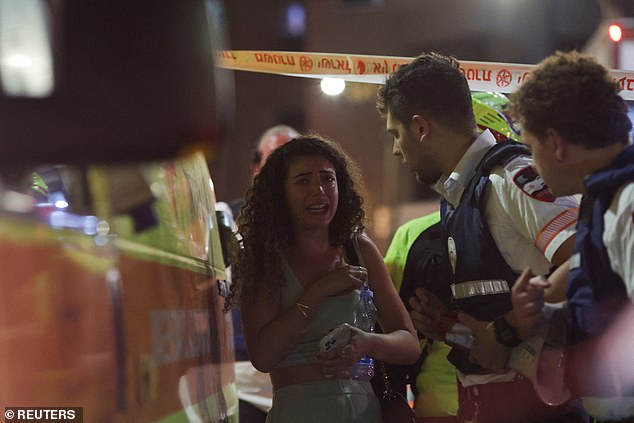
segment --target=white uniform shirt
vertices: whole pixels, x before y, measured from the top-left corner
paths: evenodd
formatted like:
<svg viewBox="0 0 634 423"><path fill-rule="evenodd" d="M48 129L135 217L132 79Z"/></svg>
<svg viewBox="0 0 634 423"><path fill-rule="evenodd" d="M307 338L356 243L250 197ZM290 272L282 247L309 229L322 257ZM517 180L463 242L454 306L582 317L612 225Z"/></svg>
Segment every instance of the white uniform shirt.
<svg viewBox="0 0 634 423"><path fill-rule="evenodd" d="M546 201L538 195L530 195L526 192L543 187L543 182L539 177L524 186L524 191L515 180L519 173L532 169L532 158L522 155L512 160L505 167L497 166L489 177L491 184L486 200L486 208L485 213L491 234L507 264L515 271L519 273L527 266L532 267L534 275L548 273L553 255L564 242L574 235L578 212L578 200L572 196L558 198L553 201ZM457 205L478 164L487 151L496 143L492 134L487 130L478 137L464 155L450 176L436 184L435 189L453 206Z"/></svg>
<svg viewBox="0 0 634 423"><path fill-rule="evenodd" d="M634 300L634 182L630 182L619 189L613 199L610 207L603 216L604 222L603 242L606 247L612 270L620 276L624 281L629 298ZM634 395L608 398L590 397L583 397L583 406L590 414L598 418L608 420L617 420L634 415ZM623 354L623 351L631 351L631 343L628 332L623 336L610 335L613 340L610 344L610 350L602 358L603 362L613 362L614 369L621 369L620 377L626 386L631 386L634 374L631 370L631 353Z"/></svg>
<svg viewBox="0 0 634 423"><path fill-rule="evenodd" d="M522 156L512 160L503 167L497 166L490 175L491 186L487 194L485 215L492 236L507 264L515 271L519 273L527 266L531 267L534 274L546 274L551 266L550 261L559 247L574 234L578 213L578 200L572 196L555 198L552 202L544 192L544 184L538 175L527 183L521 184L518 177L535 172L532 168L532 157ZM480 134L465 153L452 173L448 177L440 179L433 188L452 205L457 205L477 166L486 153L496 142L492 134L488 130ZM485 383L509 381L514 379L517 374L513 371L483 375L465 375L458 371L458 376L464 387Z"/></svg>
<svg viewBox="0 0 634 423"><path fill-rule="evenodd" d="M630 182L621 188L614 197L609 210L604 215L604 223L603 242L606 247L612 270L622 278L625 284L628 295L630 299L634 299L634 182Z"/></svg>

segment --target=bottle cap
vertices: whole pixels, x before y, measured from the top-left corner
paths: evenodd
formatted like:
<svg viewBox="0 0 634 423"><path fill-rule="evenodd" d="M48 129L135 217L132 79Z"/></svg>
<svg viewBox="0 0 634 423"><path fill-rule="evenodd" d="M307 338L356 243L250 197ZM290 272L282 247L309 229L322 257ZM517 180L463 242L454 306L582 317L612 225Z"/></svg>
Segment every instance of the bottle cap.
<svg viewBox="0 0 634 423"><path fill-rule="evenodd" d="M365 284L363 288L360 293L360 294L362 297L366 297L373 298L373 291L369 288L368 284Z"/></svg>

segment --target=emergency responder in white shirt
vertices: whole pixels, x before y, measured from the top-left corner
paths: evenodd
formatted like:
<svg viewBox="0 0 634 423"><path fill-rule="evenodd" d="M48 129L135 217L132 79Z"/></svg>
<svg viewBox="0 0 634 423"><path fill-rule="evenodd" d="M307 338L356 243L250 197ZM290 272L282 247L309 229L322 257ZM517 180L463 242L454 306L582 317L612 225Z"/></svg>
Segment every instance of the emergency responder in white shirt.
<svg viewBox="0 0 634 423"><path fill-rule="evenodd" d="M497 349L488 350L487 345L498 345L498 340L509 344L519 342L512 329L510 289L523 267L530 265L546 273L551 265L566 262L572 248L577 205L573 198L555 200L530 165L527 148L516 143L496 143L487 131L479 136L474 120L468 84L455 59L432 53L422 55L389 76L379 91L377 108L386 118L386 128L394 140L394 154L402 157L404 164L414 171L419 182L434 187L444 198L441 210L444 235L447 241L447 254L454 280L451 286L451 304L444 304L419 287L416 297L410 300L413 321L420 332L438 339L449 339L458 344L460 333L451 333L456 317L450 308L466 311L483 328L482 332L494 337L491 343L478 336L471 350L455 346L448 357L460 372L458 421L491 422L585 421L585 417L576 404L567 403L559 407L544 406L529 381L511 371L493 371L476 364L470 355L479 355L493 364L506 362L506 357L495 357Z"/></svg>

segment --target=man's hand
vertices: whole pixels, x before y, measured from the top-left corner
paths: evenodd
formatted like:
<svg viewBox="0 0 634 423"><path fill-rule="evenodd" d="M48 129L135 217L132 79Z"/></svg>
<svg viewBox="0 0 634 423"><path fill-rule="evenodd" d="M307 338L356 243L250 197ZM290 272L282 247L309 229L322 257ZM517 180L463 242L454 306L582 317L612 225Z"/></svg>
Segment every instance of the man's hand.
<svg viewBox="0 0 634 423"><path fill-rule="evenodd" d="M507 367L507 363L510 356L511 348L500 344L496 339L494 327L492 322L480 321L465 313L459 312L458 317L460 322L471 329L475 339L469 355L469 360L474 363L491 370L501 370Z"/></svg>
<svg viewBox="0 0 634 423"><path fill-rule="evenodd" d="M526 268L517 280L513 287L511 296L513 307L513 312L515 319L516 327L524 332L532 330L543 318L542 310L545 302L544 297L544 293L546 288L550 287L550 283L542 276L534 276L530 268Z"/></svg>
<svg viewBox="0 0 634 423"><path fill-rule="evenodd" d="M409 299L409 303L412 308L410 316L415 327L418 331L422 335L432 339L444 341L444 333L438 333L439 323L442 316L449 310L435 295L423 288L417 288L415 292L416 296Z"/></svg>

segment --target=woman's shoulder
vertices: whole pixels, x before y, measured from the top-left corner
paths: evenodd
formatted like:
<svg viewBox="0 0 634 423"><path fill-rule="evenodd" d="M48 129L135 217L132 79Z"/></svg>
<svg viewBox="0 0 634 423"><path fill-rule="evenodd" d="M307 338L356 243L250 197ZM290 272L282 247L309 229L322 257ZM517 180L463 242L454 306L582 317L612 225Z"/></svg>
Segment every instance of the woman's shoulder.
<svg viewBox="0 0 634 423"><path fill-rule="evenodd" d="M375 242L364 232L356 234L359 248L364 257L368 257L377 256L382 259L382 257Z"/></svg>

